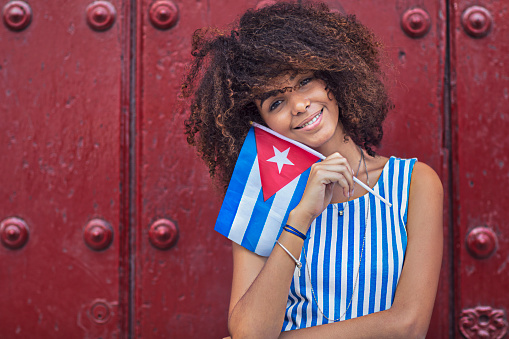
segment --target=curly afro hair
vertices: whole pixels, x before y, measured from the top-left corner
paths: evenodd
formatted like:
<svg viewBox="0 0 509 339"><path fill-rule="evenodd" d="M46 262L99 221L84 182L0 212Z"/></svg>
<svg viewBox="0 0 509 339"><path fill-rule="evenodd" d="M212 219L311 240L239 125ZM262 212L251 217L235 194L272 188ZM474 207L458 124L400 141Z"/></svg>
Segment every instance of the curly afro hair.
<svg viewBox="0 0 509 339"><path fill-rule="evenodd" d="M270 80L286 73L304 73L311 72L326 83L328 89L337 100L340 112L339 119L346 135L372 155L376 155L373 148L379 145L383 135L382 124L391 106L386 90L382 81L383 74L379 66L381 45L372 33L352 16L331 12L325 4L298 4L290 2L281 2L274 5L247 11L233 29L226 31L211 28L197 30L193 37L192 62L183 83L181 96L190 103L190 114L184 124L188 143L197 147L199 153L209 167L210 175L218 180L218 184L226 190L244 139L250 127L250 122L264 123L254 101L269 89Z"/></svg>

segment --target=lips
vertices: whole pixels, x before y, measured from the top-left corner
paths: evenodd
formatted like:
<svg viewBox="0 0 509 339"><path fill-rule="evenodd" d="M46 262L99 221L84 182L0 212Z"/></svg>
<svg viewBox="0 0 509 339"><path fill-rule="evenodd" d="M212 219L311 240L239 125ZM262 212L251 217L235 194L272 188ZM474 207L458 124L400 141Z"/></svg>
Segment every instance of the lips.
<svg viewBox="0 0 509 339"><path fill-rule="evenodd" d="M305 120L294 129L301 129L307 126L312 124L320 118L320 117L323 113L323 107L321 110L312 116Z"/></svg>

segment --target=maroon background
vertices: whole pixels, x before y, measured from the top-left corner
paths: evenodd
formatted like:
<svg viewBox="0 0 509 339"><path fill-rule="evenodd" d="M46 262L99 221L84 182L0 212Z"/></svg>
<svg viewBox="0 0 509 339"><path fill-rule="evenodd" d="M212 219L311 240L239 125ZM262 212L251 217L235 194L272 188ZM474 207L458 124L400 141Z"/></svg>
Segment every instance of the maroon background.
<svg viewBox="0 0 509 339"><path fill-rule="evenodd" d="M173 0L180 12L175 27L160 30L150 23L149 11L154 1L110 0L118 15L111 29L96 32L87 25L86 7L93 1L47 1L27 1L32 11L32 23L22 31L14 31L0 24L0 221L16 216L28 224L29 242L18 250L0 245L0 337L5 338L110 338L123 337L164 338L168 337L215 338L227 335L226 322L231 276L231 253L229 241L212 231L221 200L212 187L205 166L186 143L183 131L184 116L179 113L177 96L190 52L192 32L205 25L224 26L247 8L262 5L268 1L246 0ZM355 14L385 42L387 81L396 106L386 124L382 154L418 158L432 166L442 178L446 195L444 223L445 250L440 284L428 338L460 337L461 310L485 305L505 312L509 304L508 284L509 240L504 222L509 218L508 204L509 126L509 28L509 5L502 1L432 0L406 1L352 1L326 0L333 9ZM497 237L495 253L487 259L476 259L467 249L467 234L478 225L492 229ZM467 34L460 19L465 10L474 5L484 6L492 15L492 26L486 37L474 38ZM108 222L113 230L113 243L104 251L94 251L84 243L83 234L86 224L95 217ZM168 250L156 249L149 240L149 227L160 218L173 221L180 232L175 246ZM422 37L411 37L402 30L402 17L408 9L422 8L430 17L430 31ZM109 310L109 316L101 322L96 320L92 306L99 302ZM0 1L2 9L10 2Z"/></svg>

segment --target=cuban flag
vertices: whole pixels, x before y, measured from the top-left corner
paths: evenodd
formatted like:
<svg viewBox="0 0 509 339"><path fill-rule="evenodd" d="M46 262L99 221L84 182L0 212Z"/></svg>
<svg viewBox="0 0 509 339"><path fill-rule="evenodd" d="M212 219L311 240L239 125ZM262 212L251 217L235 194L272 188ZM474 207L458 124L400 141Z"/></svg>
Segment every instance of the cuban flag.
<svg viewBox="0 0 509 339"><path fill-rule="evenodd" d="M288 218L289 213L299 203L305 189L311 165L323 158L319 153L304 145L283 136L259 124L254 123L248 133L241 150L221 208L215 226L215 230L251 251L262 256L269 256L278 237Z"/></svg>

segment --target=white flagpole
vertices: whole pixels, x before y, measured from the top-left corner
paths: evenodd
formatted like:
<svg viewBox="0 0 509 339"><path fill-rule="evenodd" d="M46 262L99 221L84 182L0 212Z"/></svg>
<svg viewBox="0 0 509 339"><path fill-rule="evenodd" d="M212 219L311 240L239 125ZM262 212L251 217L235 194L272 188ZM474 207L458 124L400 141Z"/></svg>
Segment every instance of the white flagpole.
<svg viewBox="0 0 509 339"><path fill-rule="evenodd" d="M308 152L316 156L322 160L327 158L320 153L301 143L292 139L286 137L266 127L255 122L252 122L252 125L265 131L277 137L295 145ZM354 176L353 175L353 180L369 192L382 201L390 207L393 205L389 201L382 197L373 190L368 186L364 184L364 183Z"/></svg>

